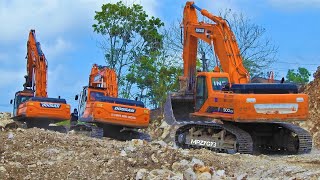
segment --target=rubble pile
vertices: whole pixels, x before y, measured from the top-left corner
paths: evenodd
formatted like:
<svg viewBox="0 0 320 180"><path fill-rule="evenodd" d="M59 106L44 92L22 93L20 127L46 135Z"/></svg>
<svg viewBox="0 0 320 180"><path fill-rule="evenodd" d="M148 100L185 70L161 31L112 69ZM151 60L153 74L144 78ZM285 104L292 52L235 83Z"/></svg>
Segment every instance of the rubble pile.
<svg viewBox="0 0 320 180"><path fill-rule="evenodd" d="M167 143L173 144L175 131L176 128L177 127L168 125L163 119L164 119L163 114L159 109L155 109L157 110L152 110L150 116L150 123L147 129L144 130L144 132L149 134L153 140L161 140Z"/></svg>
<svg viewBox="0 0 320 180"><path fill-rule="evenodd" d="M11 119L11 113L5 112L0 112L0 131L5 131L3 130L8 129L17 128L18 126L18 124Z"/></svg>
<svg viewBox="0 0 320 180"><path fill-rule="evenodd" d="M197 150L191 150L178 149L169 145L163 141L156 141L148 142L140 140L135 140L124 142L117 141L106 138L101 139L97 139L75 134L66 134L34 128L30 129L24 129L19 128L0 131L0 179L139 179L143 180L156 179L173 179L177 180L188 179L252 179L269 178L273 179L277 178L284 179L317 179L320 175L320 155L319 151L314 151L310 154L291 156L267 156L263 155L257 156L238 154L231 155L213 152L205 149Z"/></svg>
<svg viewBox="0 0 320 180"><path fill-rule="evenodd" d="M305 122L300 124L300 125L308 130L312 133L313 137L314 146L320 148L320 67L319 65L318 70L314 73L314 80L307 85L306 86L303 92L309 95L309 119Z"/></svg>

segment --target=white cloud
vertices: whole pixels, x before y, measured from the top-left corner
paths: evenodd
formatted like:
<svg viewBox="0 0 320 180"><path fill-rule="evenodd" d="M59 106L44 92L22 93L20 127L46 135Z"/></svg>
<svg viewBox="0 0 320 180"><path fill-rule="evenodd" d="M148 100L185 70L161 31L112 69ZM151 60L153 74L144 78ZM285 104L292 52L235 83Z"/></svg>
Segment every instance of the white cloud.
<svg viewBox="0 0 320 180"><path fill-rule="evenodd" d="M24 80L25 73L26 75L25 69L5 69L1 68L0 70L1 74L0 79L0 87L9 87L15 85L17 85L21 87L22 90L23 86Z"/></svg>
<svg viewBox="0 0 320 180"><path fill-rule="evenodd" d="M67 32L76 32L90 30L91 32L91 25L94 19L94 11L100 10L102 4L112 2L117 2L114 0L68 0L69 1L61 0L46 0L42 1L34 0L25 1L15 0L9 1L0 1L0 24L2 24L0 30L0 40L3 42L10 42L22 39L26 39L26 33L31 29L35 29L45 36L50 36L50 37ZM130 4L133 2L142 4L148 13L155 14L155 8L157 4L155 0L129 0L126 4Z"/></svg>
<svg viewBox="0 0 320 180"><path fill-rule="evenodd" d="M320 0L268 0L269 3L273 6L280 8L293 9L304 8L308 7L309 8L320 8Z"/></svg>
<svg viewBox="0 0 320 180"><path fill-rule="evenodd" d="M61 37L58 37L52 44L50 43L46 44L46 43L41 44L42 51L43 51L47 58L48 59L50 59L50 63L51 62L56 59L57 59L58 56L63 54L65 52L71 50L75 49L74 48L71 42L70 42L66 40Z"/></svg>

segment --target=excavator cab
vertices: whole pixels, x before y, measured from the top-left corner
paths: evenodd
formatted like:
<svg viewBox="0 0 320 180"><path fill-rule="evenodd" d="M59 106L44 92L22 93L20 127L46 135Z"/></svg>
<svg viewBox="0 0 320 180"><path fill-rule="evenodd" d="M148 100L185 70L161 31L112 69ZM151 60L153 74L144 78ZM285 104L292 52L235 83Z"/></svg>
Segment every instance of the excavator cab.
<svg viewBox="0 0 320 180"><path fill-rule="evenodd" d="M165 109L164 113L166 117L166 122L169 124L174 124L179 121L181 122L192 121L196 118L192 113L199 112L207 100L209 96L207 95L210 94L218 93L229 91L230 87L230 82L228 73L218 72L199 72L197 75L195 85L194 83L195 88L195 92L187 92L189 91L184 92L172 93L168 95L165 105ZM184 89L181 86L180 89Z"/></svg>
<svg viewBox="0 0 320 180"><path fill-rule="evenodd" d="M96 88L85 86L84 86L82 91L80 94L80 96L76 95L75 100L78 100L79 102L78 108L79 110L79 117L82 117L84 114L86 109L87 103L92 103L99 100L101 98L105 97L106 95L104 91L104 90Z"/></svg>
<svg viewBox="0 0 320 180"><path fill-rule="evenodd" d="M11 99L10 104L14 103L13 104L13 116L16 116L17 115L17 111L19 107L19 105L27 101L31 98L33 97L33 91L29 90L31 91L19 91L15 93L15 97L13 102Z"/></svg>
<svg viewBox="0 0 320 180"><path fill-rule="evenodd" d="M199 111L207 100L208 99L208 95L211 91L215 92L219 92L225 90L229 85L229 78L228 74L224 73L210 72L208 73L199 73L197 77L196 84L196 88L195 107L195 112Z"/></svg>

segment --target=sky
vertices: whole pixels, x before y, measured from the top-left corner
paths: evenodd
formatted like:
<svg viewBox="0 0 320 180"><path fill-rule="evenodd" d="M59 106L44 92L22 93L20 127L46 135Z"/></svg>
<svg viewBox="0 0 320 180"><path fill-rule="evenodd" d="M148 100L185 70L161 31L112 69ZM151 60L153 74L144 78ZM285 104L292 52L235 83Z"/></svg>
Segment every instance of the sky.
<svg viewBox="0 0 320 180"><path fill-rule="evenodd" d="M33 0L26 1L20 0L0 0L0 108L0 112L6 111L11 113L12 107L9 103L14 97L15 92L23 89L24 77L26 73L26 44L30 29L35 29L37 38L48 61L48 97L58 97L59 95L75 108L77 104L74 98L88 82L88 77L92 64L105 64L103 51L99 47L97 43L101 37L94 33L91 26L94 22L95 11L100 11L102 4L116 2L116 0ZM208 0L204 1L194 0L196 4L214 14L225 9L231 9L235 12L244 13L252 22L265 28L266 34L279 48L277 63L273 64L271 70L275 71L278 76L285 76L289 68L305 67L313 74L320 64L320 55L319 51L320 33L320 0ZM167 25L177 21L181 16L186 1L178 0L123 0L127 4L137 3L142 5L148 14L160 18Z"/></svg>

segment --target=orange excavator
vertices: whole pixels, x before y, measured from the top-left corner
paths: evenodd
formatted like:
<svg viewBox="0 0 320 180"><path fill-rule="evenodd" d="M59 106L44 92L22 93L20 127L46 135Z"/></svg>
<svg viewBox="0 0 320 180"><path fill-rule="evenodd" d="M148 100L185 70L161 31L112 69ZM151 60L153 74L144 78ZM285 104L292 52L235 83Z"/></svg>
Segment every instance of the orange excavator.
<svg viewBox="0 0 320 180"><path fill-rule="evenodd" d="M291 123L295 120L302 121L308 117L308 96L304 94L298 94L297 86L293 84L281 83L272 83L260 84L250 83L250 76L243 64L236 38L230 28L227 21L218 16L210 14L207 10L199 8L194 2L187 2L184 9L183 19L184 39L183 57L184 65L184 75L179 77L180 89L177 93L169 93L164 108L165 121L169 124L177 127L175 134L175 142L179 148L205 148L215 151L229 153L284 153L288 154L309 153L312 148L312 139L309 133L303 129ZM196 67L198 39L211 45L216 57L216 66L212 72L197 72ZM197 9L204 16L214 22L211 23L199 22L197 16Z"/></svg>
<svg viewBox="0 0 320 180"><path fill-rule="evenodd" d="M57 98L48 98L47 91L47 61L45 56L41 49L40 44L36 39L35 30L30 30L27 45L27 74L25 77L26 81L24 85L24 90L16 92L14 100L15 101L11 100L11 105L13 102L13 119L19 121L25 122L28 128L35 127L50 129L49 125L51 124L70 119L70 105L67 104L65 99Z"/></svg>
<svg viewBox="0 0 320 180"><path fill-rule="evenodd" d="M71 130L86 132L89 136L98 138L107 137L113 138L119 140L123 140L139 139L150 140L150 136L141 132L139 132L134 129L147 128L149 124L150 112L141 101L118 98L118 93L117 76L114 70L110 69L105 66L99 66L94 63L89 78L89 86L84 86L80 96L76 95L75 100L79 100L79 106L78 123L71 126Z"/></svg>

